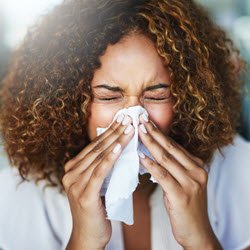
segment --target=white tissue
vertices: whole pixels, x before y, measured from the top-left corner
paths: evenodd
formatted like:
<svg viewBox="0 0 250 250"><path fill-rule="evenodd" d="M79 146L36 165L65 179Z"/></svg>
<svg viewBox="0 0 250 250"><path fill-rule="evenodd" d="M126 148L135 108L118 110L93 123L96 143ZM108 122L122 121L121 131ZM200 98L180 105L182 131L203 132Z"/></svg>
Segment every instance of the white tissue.
<svg viewBox="0 0 250 250"><path fill-rule="evenodd" d="M142 152L153 160L155 160L150 153L146 148L141 142L138 135L139 115L143 113L148 116L147 110L140 106L131 107L119 110L115 115L111 124L106 128L97 128L97 136L105 132L117 117L121 113L129 115L132 119L135 130L134 136L123 150L120 156L115 163L109 175L105 179L101 189L101 196L105 196L105 200L107 216L108 219L113 220L121 221L131 226L134 222L133 215L133 199L132 195L135 190L137 186L139 181L138 176L139 172L141 175L149 172L145 168L140 165L138 151ZM151 176L150 180L156 183L158 182Z"/></svg>

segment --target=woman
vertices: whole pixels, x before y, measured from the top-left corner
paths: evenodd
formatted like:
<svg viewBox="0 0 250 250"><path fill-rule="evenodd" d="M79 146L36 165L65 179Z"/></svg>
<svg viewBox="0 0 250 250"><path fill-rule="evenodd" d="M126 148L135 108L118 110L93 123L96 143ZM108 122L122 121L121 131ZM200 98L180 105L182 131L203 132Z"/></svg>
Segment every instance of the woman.
<svg viewBox="0 0 250 250"><path fill-rule="evenodd" d="M20 219L22 213L25 219L19 229L13 226L17 223L13 218L8 227L1 231L0 242L3 248L40 249L119 249L118 245L125 249L241 249L250 247L250 236L247 232L248 222L239 220L235 212L243 214L249 202L248 192L243 186L231 185L233 191L242 193L240 203L234 208L229 198L222 203L222 195L228 196L225 192L233 177L235 182L243 184L249 158L250 145L236 134L241 103L241 75L244 65L231 41L220 28L213 24L203 9L192 1L151 0L89 1L71 0L65 1L42 19L38 25L32 28L13 57L9 72L4 80L1 92L1 127L5 147L11 164L17 168L19 174L24 180L18 191L9 188L9 193L1 196L6 208L1 208L1 222L5 223L8 214ZM137 105L143 106L149 112L149 119L140 117L140 139L156 160L152 161L140 153L141 164L151 173L140 177L140 183L134 193L134 226L122 225L122 241L118 236L118 230L111 221L106 219L105 207L99 193L104 179L108 174L124 148L133 136L134 131L130 117L119 117L105 133L97 137L96 128L109 126L118 110ZM160 216L160 222L155 224L156 216L150 216L156 205L150 206L151 197L162 189L161 205L168 216L172 229L156 243L156 230L162 233L168 221ZM1 173L1 190L16 184L18 177L8 169ZM216 215L213 199L220 205L217 221L213 221ZM155 184L149 181L150 174L159 182ZM47 186L49 190L45 194L38 188ZM209 166L210 184L204 166ZM17 235L16 243L8 241L13 235ZM219 176L223 180L219 184L215 182ZM219 151L224 153L225 159L220 158ZM31 225L27 222L32 216L34 221ZM65 219L70 212L73 220ZM12 206L18 201L18 209ZM152 229L151 225L156 225L156 229ZM67 201L70 207L67 211ZM236 166L235 161L241 163Z"/></svg>

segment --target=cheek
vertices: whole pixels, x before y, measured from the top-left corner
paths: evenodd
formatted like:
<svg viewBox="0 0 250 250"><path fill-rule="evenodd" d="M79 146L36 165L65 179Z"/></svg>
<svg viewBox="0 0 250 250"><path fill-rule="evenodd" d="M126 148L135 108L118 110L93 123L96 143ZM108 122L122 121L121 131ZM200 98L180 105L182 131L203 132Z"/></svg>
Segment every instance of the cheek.
<svg viewBox="0 0 250 250"><path fill-rule="evenodd" d="M112 107L112 105L102 105L94 103L92 103L89 108L90 114L88 121L88 134L90 138L90 140L92 140L97 136L96 129L98 127L108 127L108 126L112 121L116 113L120 108L114 107Z"/></svg>
<svg viewBox="0 0 250 250"><path fill-rule="evenodd" d="M168 131L172 122L173 118L173 112L172 105L155 105L153 106L147 108L147 109L150 118L155 124L164 134L168 133Z"/></svg>

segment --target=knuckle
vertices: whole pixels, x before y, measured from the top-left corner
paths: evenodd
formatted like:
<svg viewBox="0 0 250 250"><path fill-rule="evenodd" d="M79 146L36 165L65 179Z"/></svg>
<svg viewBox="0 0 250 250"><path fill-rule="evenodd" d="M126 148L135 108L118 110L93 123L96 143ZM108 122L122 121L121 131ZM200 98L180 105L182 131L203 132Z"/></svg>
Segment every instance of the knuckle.
<svg viewBox="0 0 250 250"><path fill-rule="evenodd" d="M92 200L90 196L85 193L87 192L83 192L81 196L78 199L79 204L82 209L87 210L91 209L93 205L93 204Z"/></svg>
<svg viewBox="0 0 250 250"><path fill-rule="evenodd" d="M195 157L195 161L200 165L198 166L202 166L201 167L205 165L204 161L201 159L197 157Z"/></svg>
<svg viewBox="0 0 250 250"><path fill-rule="evenodd" d="M159 161L159 164L162 165L168 162L169 160L167 156L165 155L167 154L162 154Z"/></svg>
<svg viewBox="0 0 250 250"><path fill-rule="evenodd" d="M124 129L125 131L126 126L119 126L114 132L115 134L119 136L119 135L123 134Z"/></svg>
<svg viewBox="0 0 250 250"><path fill-rule="evenodd" d="M203 184L206 184L208 179L208 175L206 171L204 169L200 168L198 169L198 173L197 173L199 181Z"/></svg>
<svg viewBox="0 0 250 250"><path fill-rule="evenodd" d="M115 131L118 125L118 124L115 120L109 128L110 131L113 132Z"/></svg>
<svg viewBox="0 0 250 250"><path fill-rule="evenodd" d="M74 161L75 160L71 159L65 163L64 166L64 171L65 173L68 172L69 169L71 168Z"/></svg>
<svg viewBox="0 0 250 250"><path fill-rule="evenodd" d="M109 165L112 161L113 158L111 153L110 153L103 159L102 164L105 165Z"/></svg>
<svg viewBox="0 0 250 250"><path fill-rule="evenodd" d="M70 182L70 178L68 174L65 174L62 179L62 183L65 189L67 189L69 186Z"/></svg>
<svg viewBox="0 0 250 250"><path fill-rule="evenodd" d="M173 139L169 139L168 149L171 150L175 150L173 149L177 148L177 144Z"/></svg>
<svg viewBox="0 0 250 250"><path fill-rule="evenodd" d="M76 198L77 197L79 192L78 189L77 185L73 184L69 189L69 194L70 192L71 196Z"/></svg>
<svg viewBox="0 0 250 250"><path fill-rule="evenodd" d="M117 130L118 128L119 130L120 125L119 127L118 123L114 122L109 128L110 129L107 129L111 131L111 134L116 132ZM118 127L117 128L117 126L118 126Z"/></svg>
<svg viewBox="0 0 250 250"><path fill-rule="evenodd" d="M160 164L162 164L172 162L174 161L174 157L169 153L167 152L163 152L161 155Z"/></svg>
<svg viewBox="0 0 250 250"><path fill-rule="evenodd" d="M90 205L87 199L86 198L84 191L83 193L78 199L79 204L82 209L88 209L86 208L90 207Z"/></svg>
<svg viewBox="0 0 250 250"><path fill-rule="evenodd" d="M96 179L100 179L103 175L103 171L104 172L100 166L98 166L93 170L92 175L92 177Z"/></svg>
<svg viewBox="0 0 250 250"><path fill-rule="evenodd" d="M175 162L176 161L175 157L171 154L169 152L168 157L168 158L171 162Z"/></svg>
<svg viewBox="0 0 250 250"><path fill-rule="evenodd" d="M122 133L123 135L124 127L125 126L120 126L115 129L113 129L112 136L112 137L116 138L120 136Z"/></svg>
<svg viewBox="0 0 250 250"><path fill-rule="evenodd" d="M168 172L166 170L160 169L162 170L159 170L158 176L159 180L163 180L167 178L168 176Z"/></svg>
<svg viewBox="0 0 250 250"><path fill-rule="evenodd" d="M103 151L99 153L96 158L96 161L98 161L104 158L105 152Z"/></svg>
<svg viewBox="0 0 250 250"><path fill-rule="evenodd" d="M99 153L103 151L103 143L97 143L95 147L93 149L94 154L95 153Z"/></svg>
<svg viewBox="0 0 250 250"><path fill-rule="evenodd" d="M189 205L191 200L191 197L187 194L183 194L181 198L182 199L179 199L180 204L185 207Z"/></svg>
<svg viewBox="0 0 250 250"><path fill-rule="evenodd" d="M96 145L100 143L101 141L100 137L102 134L98 136L97 136L92 140L91 144Z"/></svg>
<svg viewBox="0 0 250 250"><path fill-rule="evenodd" d="M191 193L196 194L198 194L200 192L201 188L200 184L198 182L194 181L192 181L189 187L189 188L191 192Z"/></svg>

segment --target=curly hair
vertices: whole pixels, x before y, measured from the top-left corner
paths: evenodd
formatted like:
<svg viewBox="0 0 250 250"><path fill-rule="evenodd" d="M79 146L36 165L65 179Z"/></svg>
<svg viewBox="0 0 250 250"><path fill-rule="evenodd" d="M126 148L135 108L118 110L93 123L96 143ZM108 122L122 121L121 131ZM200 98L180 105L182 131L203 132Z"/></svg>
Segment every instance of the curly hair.
<svg viewBox="0 0 250 250"><path fill-rule="evenodd" d="M29 29L25 38L13 54L8 73L2 83L0 96L1 100L0 121L4 145L11 165L15 166L24 180L28 180L29 174L34 181L46 180L48 186L58 186L63 191L62 178L64 174L64 164L79 153L90 141L87 133L88 107L92 99L90 84L95 70L101 66L99 58L104 54L108 45L117 43L123 38L134 33L146 35L155 45L158 53L162 58L170 73L171 83L171 92L174 98L174 118L169 135L190 152L209 165L215 150L231 143L239 125L243 83L242 79L245 63L240 57L239 52L223 30L211 21L207 12L199 5L190 0L90 0L67 0L39 19L37 23Z"/></svg>

